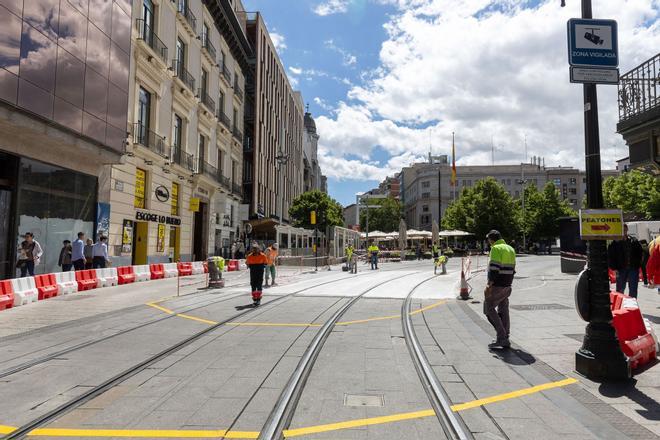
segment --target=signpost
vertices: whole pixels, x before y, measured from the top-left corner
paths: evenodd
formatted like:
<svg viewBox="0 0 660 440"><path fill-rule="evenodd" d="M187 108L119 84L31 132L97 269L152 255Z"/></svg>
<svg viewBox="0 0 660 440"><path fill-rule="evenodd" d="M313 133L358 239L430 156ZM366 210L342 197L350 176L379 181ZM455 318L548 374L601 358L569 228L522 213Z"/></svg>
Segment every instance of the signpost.
<svg viewBox="0 0 660 440"><path fill-rule="evenodd" d="M618 30L616 21L610 20L578 19L574 18L569 20L567 24L568 38L568 59L570 66L570 81L574 83L597 84L618 84L619 78Z"/></svg>
<svg viewBox="0 0 660 440"><path fill-rule="evenodd" d="M315 226L314 227L314 243L313 248L315 263L315 271L318 271L318 246L317 242L318 238L317 220L316 216L316 212L314 209L310 214L310 223Z"/></svg>
<svg viewBox="0 0 660 440"><path fill-rule="evenodd" d="M594 209L590 210L580 210L579 214L580 220L580 235L582 240L614 240L623 238L623 215L621 210Z"/></svg>

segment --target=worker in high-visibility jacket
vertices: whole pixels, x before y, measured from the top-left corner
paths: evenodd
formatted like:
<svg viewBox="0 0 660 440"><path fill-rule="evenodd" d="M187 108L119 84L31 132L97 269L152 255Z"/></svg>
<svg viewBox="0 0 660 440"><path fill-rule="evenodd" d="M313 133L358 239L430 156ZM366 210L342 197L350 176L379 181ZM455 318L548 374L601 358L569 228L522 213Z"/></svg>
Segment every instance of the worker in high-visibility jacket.
<svg viewBox="0 0 660 440"><path fill-rule="evenodd" d="M510 329L509 306L509 297L512 291L512 283L515 273L516 257L515 250L504 241L497 230L492 230L486 235L491 247L489 262L487 287L484 292L484 312L497 334L497 338L493 343L489 344L489 348L500 348L505 349L510 347L509 337Z"/></svg>
<svg viewBox="0 0 660 440"><path fill-rule="evenodd" d="M349 271L352 272L353 268L352 266L353 264L353 259L354 249L352 244L349 244L346 249L346 256L347 260L346 263Z"/></svg>
<svg viewBox="0 0 660 440"><path fill-rule="evenodd" d="M262 297L264 273L266 267L268 263L268 259L264 253L261 250L258 244L254 243L251 248L251 252L246 256L246 263L250 271L250 281L252 292L252 298L255 306L259 305Z"/></svg>
<svg viewBox="0 0 660 440"><path fill-rule="evenodd" d="M379 248L373 242L367 249L369 256L370 254L371 270L379 269L378 268L378 260Z"/></svg>

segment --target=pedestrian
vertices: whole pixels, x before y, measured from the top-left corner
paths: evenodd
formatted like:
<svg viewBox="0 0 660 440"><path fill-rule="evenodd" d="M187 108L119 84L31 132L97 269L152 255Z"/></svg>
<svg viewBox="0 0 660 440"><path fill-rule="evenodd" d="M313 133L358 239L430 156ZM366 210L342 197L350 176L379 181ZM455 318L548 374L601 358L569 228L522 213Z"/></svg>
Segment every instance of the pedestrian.
<svg viewBox="0 0 660 440"><path fill-rule="evenodd" d="M83 252L84 258L85 260L84 269L92 269L93 267L93 249L94 245L92 239L88 238L84 247Z"/></svg>
<svg viewBox="0 0 660 440"><path fill-rule="evenodd" d="M72 263L75 270L85 270L85 260L84 249L85 245L84 238L85 234L82 232L78 232L77 239L73 241L72 246Z"/></svg>
<svg viewBox="0 0 660 440"><path fill-rule="evenodd" d="M265 287L269 287L269 274L272 279L271 285L275 286L276 269L275 267L277 262L278 252L278 243L274 243L269 247L268 247L265 253L268 261L267 267L265 269Z"/></svg>
<svg viewBox="0 0 660 440"><path fill-rule="evenodd" d="M372 270L378 269L378 260L379 248L372 241L372 243L368 248L367 250L370 256L371 267L371 271Z"/></svg>
<svg viewBox="0 0 660 440"><path fill-rule="evenodd" d="M231 259L238 259L237 256L237 243L235 240L232 244L231 249Z"/></svg>
<svg viewBox="0 0 660 440"><path fill-rule="evenodd" d="M354 248L352 244L348 244L346 248L346 258L347 258L346 262L348 271L352 273L353 269L353 262Z"/></svg>
<svg viewBox="0 0 660 440"><path fill-rule="evenodd" d="M422 259L422 250L420 245L418 244L417 243L416 250L416 256L418 261Z"/></svg>
<svg viewBox="0 0 660 440"><path fill-rule="evenodd" d="M34 268L39 264L41 256L43 255L43 251L39 243L34 239L34 235L30 232L26 232L24 235L24 241L21 242L19 249L19 255L17 265L21 272L21 277L26 277L27 275L34 276Z"/></svg>
<svg viewBox="0 0 660 440"><path fill-rule="evenodd" d="M614 241L610 245L608 249L608 267L616 272L616 284L617 292L624 293L627 284L629 289L629 296L636 298L638 291L639 275L642 262L642 248L639 242L635 238L628 235L628 226L624 224L624 234L623 239Z"/></svg>
<svg viewBox="0 0 660 440"><path fill-rule="evenodd" d="M244 243L241 239L238 243L237 248L237 255L236 259L241 259L245 258L245 251L246 251Z"/></svg>
<svg viewBox="0 0 660 440"><path fill-rule="evenodd" d="M498 338L487 347L505 349L510 347L509 335L510 331L509 300L512 290L512 283L515 273L516 255L515 250L504 241L498 230L491 230L486 237L491 247L489 258L488 279L486 288L484 292L484 313L489 321L496 331Z"/></svg>
<svg viewBox="0 0 660 440"><path fill-rule="evenodd" d="M63 240L63 246L60 253L57 265L61 267L63 272L67 272L70 271L73 265L72 262L72 245L70 240Z"/></svg>
<svg viewBox="0 0 660 440"><path fill-rule="evenodd" d="M650 288L658 287L658 293L660 293L660 235L649 243L649 257L646 268Z"/></svg>
<svg viewBox="0 0 660 440"><path fill-rule="evenodd" d="M109 260L108 256L107 241L107 237L103 236L100 236L98 241L93 246L92 259L94 269L101 268L105 268L107 263Z"/></svg>
<svg viewBox="0 0 660 440"><path fill-rule="evenodd" d="M649 251L649 245L647 240L643 239L639 241L642 248L642 256L641 265L642 275L644 286L648 286L649 282L648 280L648 276L646 267L650 256Z"/></svg>
<svg viewBox="0 0 660 440"><path fill-rule="evenodd" d="M263 288L264 271L268 261L266 255L261 251L259 246L253 243L251 250L246 259L246 263L250 271L250 281L252 293L253 304L257 306L260 304Z"/></svg>

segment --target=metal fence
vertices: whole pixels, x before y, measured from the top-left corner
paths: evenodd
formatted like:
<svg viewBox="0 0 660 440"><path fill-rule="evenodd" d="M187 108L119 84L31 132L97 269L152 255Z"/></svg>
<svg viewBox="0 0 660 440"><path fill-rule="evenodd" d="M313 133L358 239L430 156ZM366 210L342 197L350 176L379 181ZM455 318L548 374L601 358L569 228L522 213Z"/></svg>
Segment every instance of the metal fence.
<svg viewBox="0 0 660 440"><path fill-rule="evenodd" d="M618 92L619 122L622 122L649 111L660 106L660 53L654 57L650 59L621 76L619 81Z"/></svg>

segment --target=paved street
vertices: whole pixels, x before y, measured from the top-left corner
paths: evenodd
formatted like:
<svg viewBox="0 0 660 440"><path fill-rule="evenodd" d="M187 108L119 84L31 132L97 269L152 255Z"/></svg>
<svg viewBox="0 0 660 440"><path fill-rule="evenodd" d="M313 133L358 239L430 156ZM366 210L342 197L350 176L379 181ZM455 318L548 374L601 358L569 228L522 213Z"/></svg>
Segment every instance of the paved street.
<svg viewBox="0 0 660 440"><path fill-rule="evenodd" d="M656 365L636 373L634 380L624 384L596 384L573 372L574 355L585 329L573 308L573 276L560 273L558 256L520 256L511 304L513 347L507 351L488 351L493 332L482 313L485 258L473 259L472 301L457 301L460 259L450 260L447 276L433 276L431 262L383 263L377 272L361 264L357 276L333 267L331 271L282 267L279 286L266 290L261 308L251 308L246 271L227 274L227 287L220 290L203 290L204 277L181 278L178 298L176 279L94 290L0 312L0 394L4 403L0 418L0 432L7 434L42 417L37 428L27 434L49 437L258 438L300 365L329 321L334 322L322 338L283 422L284 436L312 439L435 439L448 437L437 417L402 324L403 300L412 292L411 318L415 336L458 419L476 439L651 439L660 436L660 371ZM660 319L660 299L655 291L641 288L640 303L643 312L656 326Z"/></svg>

